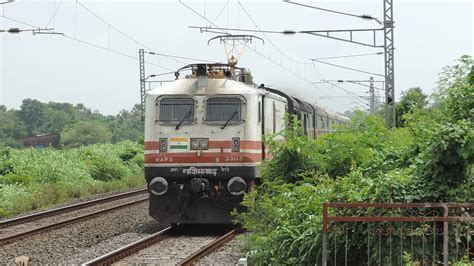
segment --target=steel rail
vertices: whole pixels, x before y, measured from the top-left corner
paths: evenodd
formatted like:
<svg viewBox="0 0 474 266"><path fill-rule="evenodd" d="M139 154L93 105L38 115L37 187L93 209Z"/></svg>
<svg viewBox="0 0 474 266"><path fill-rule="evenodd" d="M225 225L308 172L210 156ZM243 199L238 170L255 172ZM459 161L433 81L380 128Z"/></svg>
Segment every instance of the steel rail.
<svg viewBox="0 0 474 266"><path fill-rule="evenodd" d="M70 224L89 219L96 216L122 208L124 208L136 204L143 202L148 201L148 197L146 198L137 200L116 206L103 210L96 211L91 213L65 220L39 227L31 230L25 231L2 238L0 238L0 246L7 244L16 240L20 238L41 232L47 231L58 228L63 227Z"/></svg>
<svg viewBox="0 0 474 266"><path fill-rule="evenodd" d="M140 194L145 192L148 190L145 188L143 189L135 190L106 197L101 198L88 201L66 206L53 209L41 212L9 219L0 221L0 229L19 224L33 221L52 216L76 210L84 208L101 203L108 202L124 198Z"/></svg>
<svg viewBox="0 0 474 266"><path fill-rule="evenodd" d="M177 265L185 265L183 266L193 265L200 259L207 255L211 252L222 246L226 243L233 239L234 239L237 234L241 229L240 227L234 229L222 236L205 246L201 248L201 249L187 257L178 263Z"/></svg>
<svg viewBox="0 0 474 266"><path fill-rule="evenodd" d="M169 237L169 233L171 232L174 227L170 226L154 234L127 245L123 247L111 252L97 258L84 263L83 265L89 265L93 266L102 265L109 265L122 259L138 252Z"/></svg>

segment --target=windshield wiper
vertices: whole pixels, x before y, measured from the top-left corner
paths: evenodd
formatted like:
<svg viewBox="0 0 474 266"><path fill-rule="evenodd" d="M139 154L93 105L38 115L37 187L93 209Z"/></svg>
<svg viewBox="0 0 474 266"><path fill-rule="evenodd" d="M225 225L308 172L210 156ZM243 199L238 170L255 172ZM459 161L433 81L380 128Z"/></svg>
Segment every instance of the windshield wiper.
<svg viewBox="0 0 474 266"><path fill-rule="evenodd" d="M189 118L189 117L192 113L192 107L189 111L181 120L177 125L175 129L177 130L185 120Z"/></svg>
<svg viewBox="0 0 474 266"><path fill-rule="evenodd" d="M221 126L221 129L224 129L228 124L235 116L235 114L236 116L238 112L236 109L232 115L225 123L225 124Z"/></svg>

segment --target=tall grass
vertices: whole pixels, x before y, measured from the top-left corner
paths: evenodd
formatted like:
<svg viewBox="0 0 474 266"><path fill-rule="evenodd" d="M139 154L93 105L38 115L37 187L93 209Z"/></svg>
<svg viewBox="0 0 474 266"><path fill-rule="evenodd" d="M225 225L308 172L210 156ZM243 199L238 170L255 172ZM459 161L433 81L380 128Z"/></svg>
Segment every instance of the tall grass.
<svg viewBox="0 0 474 266"><path fill-rule="evenodd" d="M100 144L65 150L59 150L48 148L39 150L33 149L11 149L0 151L0 217L6 217L60 203L66 202L72 199L105 192L125 190L131 188L144 186L143 169L143 146L129 141L115 144Z"/></svg>

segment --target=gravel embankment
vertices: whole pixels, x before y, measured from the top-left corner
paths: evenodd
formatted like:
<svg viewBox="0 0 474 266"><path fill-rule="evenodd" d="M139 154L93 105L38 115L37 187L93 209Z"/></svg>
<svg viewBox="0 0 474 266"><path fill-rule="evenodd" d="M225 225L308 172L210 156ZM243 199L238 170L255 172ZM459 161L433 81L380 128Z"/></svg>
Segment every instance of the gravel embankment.
<svg viewBox="0 0 474 266"><path fill-rule="evenodd" d="M4 238L13 235L56 223L69 220L77 217L87 215L96 212L109 209L110 208L138 200L147 199L148 195L144 192L143 194L121 199L116 200L109 202L101 203L88 207L63 213L61 214L43 218L41 219L6 227L7 228L0 228L0 238Z"/></svg>
<svg viewBox="0 0 474 266"><path fill-rule="evenodd" d="M204 246L216 239L216 237L206 236L181 236L177 237L171 237L164 240L131 256L120 261L117 265L141 265L145 264L164 265L175 265L189 255L197 251Z"/></svg>
<svg viewBox="0 0 474 266"><path fill-rule="evenodd" d="M93 219L70 225L66 227L35 235L0 247L0 264L13 264L14 257L24 255L29 257L32 264L78 264L82 263L116 249L126 244L133 242L150 234L159 231L162 227L148 215L148 203L145 202L115 211Z"/></svg>
<svg viewBox="0 0 474 266"><path fill-rule="evenodd" d="M240 243L238 239L234 239L230 241L223 246L214 251L198 261L196 265L235 265L241 257L246 257L242 254L240 254Z"/></svg>

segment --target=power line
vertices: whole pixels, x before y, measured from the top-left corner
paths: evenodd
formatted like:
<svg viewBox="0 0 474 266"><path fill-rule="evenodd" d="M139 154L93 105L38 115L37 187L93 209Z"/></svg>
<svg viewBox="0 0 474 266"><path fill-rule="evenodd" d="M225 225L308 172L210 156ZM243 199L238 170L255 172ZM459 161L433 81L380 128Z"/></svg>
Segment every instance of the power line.
<svg viewBox="0 0 474 266"><path fill-rule="evenodd" d="M329 82L328 83L328 84L332 84L331 85L344 91L348 94L353 96L354 98L355 99L356 99L362 103L362 104L366 105L366 103L361 99L360 98L358 95L348 90L333 83Z"/></svg>
<svg viewBox="0 0 474 266"><path fill-rule="evenodd" d="M0 5L6 4L14 2L14 0L6 0L8 1L4 1L0 2Z"/></svg>
<svg viewBox="0 0 474 266"><path fill-rule="evenodd" d="M260 29L260 28L242 4L238 1L239 4L247 15L254 25L259 31L251 30L232 29L228 28L224 29L217 26L215 23L211 22L211 24L224 33L228 34L227 30L250 31L262 33L262 34L270 43L273 46L283 55L284 55L291 60L292 59L285 54L277 47L273 43L266 35L265 33L281 33L285 34L290 32L291 34L295 31L284 31L280 32L270 31L264 31ZM290 68L281 64L282 63L275 62L272 58L262 54L251 47L247 46L250 49L261 56L274 63L280 66L291 73L306 81L314 86L314 84L306 79L293 72ZM210 22L209 20L193 9L181 1L179 2L189 9L194 13L206 20ZM369 74L384 76L382 75L368 72L345 67L333 64L327 63L331 65L338 66L347 69L357 71L364 73L371 73ZM339 86L332 84L333 86L342 90L349 94L356 95L349 91ZM325 94L328 95L324 90L320 90ZM326 63L318 60L317 61L322 63ZM298 61L294 60L296 63L300 63ZM202 27L201 30L202 32Z"/></svg>
<svg viewBox="0 0 474 266"><path fill-rule="evenodd" d="M314 87L317 88L312 82L294 72L286 66L282 64L277 62L271 58L264 55L251 47L247 45L246 46L247 48L253 51L257 54L261 56L275 64L278 65L289 72L301 79L305 81ZM215 29L221 31L215 33L221 33L228 34L230 33L217 25L212 21L211 21L185 3L181 0L179 0L180 3L189 10L193 13L207 21L212 25L216 28ZM327 95L327 93L323 90L321 90L323 93ZM270 43L271 41L267 38L269 37L265 37ZM257 25L256 25L255 21L253 21L256 26L257 27L259 26ZM292 61L299 62L295 60L294 60Z"/></svg>
<svg viewBox="0 0 474 266"><path fill-rule="evenodd" d="M289 0L284 0L284 2L288 2L287 3L296 5L310 8L323 11L337 14L342 15L360 18L363 19L373 20L380 24L382 24L380 20L377 18L370 15L365 15L367 14L360 15L354 14L338 11L322 8L308 5L294 2L292 2Z"/></svg>
<svg viewBox="0 0 474 266"><path fill-rule="evenodd" d="M139 60L134 56L128 55L124 53L110 49L106 47L103 47L99 45L83 40L73 37L63 33L62 35L66 38L72 40L88 45L95 48L103 50L108 51L117 55L118 55L136 60ZM1 18L4 18L13 21L17 23L29 26L38 29L40 29L40 27L33 25L29 23L5 16ZM174 71L175 70L154 63L148 62L146 62L147 64L156 66L170 71Z"/></svg>
<svg viewBox="0 0 474 266"><path fill-rule="evenodd" d="M61 7L63 3L63 0L62 0L59 5L55 10L53 14L49 20L46 26L46 28L48 27L53 19L55 19L55 17L58 11ZM54 28L54 24L53 22L53 26Z"/></svg>
<svg viewBox="0 0 474 266"><path fill-rule="evenodd" d="M149 50L149 51L153 51L155 55L161 56L165 57L170 58L175 61L185 64L187 63L176 59L183 59L191 61L198 61L202 62L203 61L212 62L214 61L197 59L195 58L185 57L174 55L161 53L156 50L137 40L119 29L110 23L79 1L75 2L95 17L106 25L122 35L126 38L135 43Z"/></svg>
<svg viewBox="0 0 474 266"><path fill-rule="evenodd" d="M63 35L63 36L68 39L79 42L83 44L85 44L95 48L110 52L124 57L136 60L139 60L135 57L137 56L132 56L112 49L95 44L90 42L73 37L66 34ZM150 62L147 61L146 64L152 65L169 71L173 71L174 73L174 70L170 68L154 63Z"/></svg>
<svg viewBox="0 0 474 266"><path fill-rule="evenodd" d="M314 58L318 60L325 59L323 60L330 59L346 58L355 57L367 56L376 55L381 55L384 53L382 52L379 52L375 53L370 53L360 54L346 55L338 56L324 57Z"/></svg>
<svg viewBox="0 0 474 266"><path fill-rule="evenodd" d="M375 73L370 72L356 69L339 65L322 61L315 59L310 59L314 62L316 62L329 65L336 67L342 68L345 69L362 73L373 75L384 77L386 77L385 76L381 74Z"/></svg>
<svg viewBox="0 0 474 266"><path fill-rule="evenodd" d="M242 8L254 25L262 34L269 42L269 43L283 55L286 57L291 59L292 58L287 55L273 43L265 33L266 32L262 31L255 21L239 0L238 1L238 3ZM296 60L292 60L296 62L296 63L303 64L305 64Z"/></svg>
<svg viewBox="0 0 474 266"><path fill-rule="evenodd" d="M17 23L25 25L30 27L37 28L39 29L40 27L24 22L10 17L4 16L1 17L9 20L12 21L13 21Z"/></svg>

